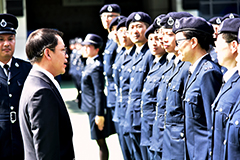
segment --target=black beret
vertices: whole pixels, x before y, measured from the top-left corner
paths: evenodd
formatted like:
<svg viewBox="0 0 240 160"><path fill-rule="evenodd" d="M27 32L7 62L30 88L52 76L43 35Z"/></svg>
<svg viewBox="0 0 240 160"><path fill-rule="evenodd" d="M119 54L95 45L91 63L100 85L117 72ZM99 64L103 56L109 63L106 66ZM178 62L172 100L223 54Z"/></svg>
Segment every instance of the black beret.
<svg viewBox="0 0 240 160"><path fill-rule="evenodd" d="M234 13L229 13L227 14L222 17L222 21L226 20L224 19L233 18L238 18L240 16L238 14Z"/></svg>
<svg viewBox="0 0 240 160"><path fill-rule="evenodd" d="M95 45L101 47L102 47L103 43L103 39L99 36L95 34L90 33L88 34L87 35L82 43L82 45Z"/></svg>
<svg viewBox="0 0 240 160"><path fill-rule="evenodd" d="M222 17L214 17L212 18L208 21L208 22L212 24L220 25L222 21Z"/></svg>
<svg viewBox="0 0 240 160"><path fill-rule="evenodd" d="M117 4L107 4L105 5L101 8L99 13L102 14L104 12L113 12L121 14L119 13L121 13L121 9L119 5Z"/></svg>
<svg viewBox="0 0 240 160"><path fill-rule="evenodd" d="M166 16L165 14L162 14L158 16L154 19L153 26L157 29L161 27L161 23L160 23L162 18Z"/></svg>
<svg viewBox="0 0 240 160"><path fill-rule="evenodd" d="M10 14L0 14L0 34L16 34L16 30L18 27L18 21L16 17L14 15Z"/></svg>
<svg viewBox="0 0 240 160"><path fill-rule="evenodd" d="M145 32L145 36L148 40L148 37L152 32L153 34L156 29L153 25L152 23Z"/></svg>
<svg viewBox="0 0 240 160"><path fill-rule="evenodd" d="M111 22L109 26L109 30L111 31L113 26L118 25L118 24L123 18L127 18L124 16L117 16L119 17L115 17Z"/></svg>
<svg viewBox="0 0 240 160"><path fill-rule="evenodd" d="M240 18L230 18L232 19L227 19L223 21L219 27L219 32L218 30L219 35L221 33L227 33L225 32L229 33L238 34L238 30L240 26Z"/></svg>
<svg viewBox="0 0 240 160"><path fill-rule="evenodd" d="M128 16L126 21L125 25L128 29L128 27L131 22L135 22L139 21L144 22L150 25L152 21L150 16L146 13L142 12L134 12L132 13Z"/></svg>
<svg viewBox="0 0 240 160"><path fill-rule="evenodd" d="M214 32L213 26L208 22L204 19L200 17L184 17L176 21L174 26L172 30L175 34L179 32L186 31L198 31L210 34L212 35Z"/></svg>
<svg viewBox="0 0 240 160"><path fill-rule="evenodd" d="M164 27L165 28L173 28L174 24L176 20L181 18L184 17L192 17L193 15L187 12L171 12L169 13L164 17L161 19L160 25Z"/></svg>
<svg viewBox="0 0 240 160"><path fill-rule="evenodd" d="M117 30L122 27L125 27L125 23L127 19L127 17L124 18L119 21L119 22L117 26Z"/></svg>

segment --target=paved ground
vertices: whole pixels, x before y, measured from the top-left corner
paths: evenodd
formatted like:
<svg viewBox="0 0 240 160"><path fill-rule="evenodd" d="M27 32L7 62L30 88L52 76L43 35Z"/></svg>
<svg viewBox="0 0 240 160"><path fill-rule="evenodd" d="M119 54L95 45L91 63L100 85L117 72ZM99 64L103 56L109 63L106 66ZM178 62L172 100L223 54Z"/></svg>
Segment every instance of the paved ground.
<svg viewBox="0 0 240 160"><path fill-rule="evenodd" d="M72 81L62 81L61 84L61 92L69 113L72 124L73 130L73 140L76 160L99 160L99 156L98 147L96 141L90 139L90 132L88 118L87 114L78 109L77 104L74 100L75 100L77 94L77 90L75 89L73 84ZM107 142L109 150L109 160L123 160L123 159L117 136L118 135L114 134L107 138Z"/></svg>

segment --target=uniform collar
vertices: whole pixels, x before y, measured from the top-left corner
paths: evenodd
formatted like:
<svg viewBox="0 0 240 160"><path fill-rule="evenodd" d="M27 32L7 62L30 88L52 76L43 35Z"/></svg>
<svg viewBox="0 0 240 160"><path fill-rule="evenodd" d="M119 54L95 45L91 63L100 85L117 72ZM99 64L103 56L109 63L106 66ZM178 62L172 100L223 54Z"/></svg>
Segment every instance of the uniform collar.
<svg viewBox="0 0 240 160"><path fill-rule="evenodd" d="M237 67L235 67L229 70L227 70L227 71L223 76L224 83L225 82L227 82L237 70Z"/></svg>
<svg viewBox="0 0 240 160"><path fill-rule="evenodd" d="M204 55L197 60L194 64L189 67L189 70L191 73L192 74L200 61L201 61L201 59L207 55L208 55L208 53Z"/></svg>

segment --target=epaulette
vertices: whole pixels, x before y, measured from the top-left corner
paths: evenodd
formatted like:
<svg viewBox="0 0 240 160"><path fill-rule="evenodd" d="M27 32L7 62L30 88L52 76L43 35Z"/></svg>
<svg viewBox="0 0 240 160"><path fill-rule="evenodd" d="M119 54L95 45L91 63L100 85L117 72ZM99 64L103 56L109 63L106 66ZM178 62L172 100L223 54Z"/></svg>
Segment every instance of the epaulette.
<svg viewBox="0 0 240 160"><path fill-rule="evenodd" d="M96 66L100 66L100 62L98 60L96 61L95 62Z"/></svg>
<svg viewBox="0 0 240 160"><path fill-rule="evenodd" d="M205 62L204 65L204 71L206 71L212 69L213 69L213 65L211 63L207 62Z"/></svg>

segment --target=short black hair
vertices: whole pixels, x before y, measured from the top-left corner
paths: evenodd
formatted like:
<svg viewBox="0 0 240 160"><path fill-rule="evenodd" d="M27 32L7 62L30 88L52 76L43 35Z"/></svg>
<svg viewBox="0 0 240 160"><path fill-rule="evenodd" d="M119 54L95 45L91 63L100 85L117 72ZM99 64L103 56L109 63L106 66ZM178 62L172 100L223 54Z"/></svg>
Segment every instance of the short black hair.
<svg viewBox="0 0 240 160"><path fill-rule="evenodd" d="M54 29L46 28L40 28L42 29L38 29L31 33L27 40L26 45L26 53L28 58L31 63L38 62L42 59L43 53L46 48L48 48L53 51L58 44L58 42L57 35L61 37L63 36L63 33L60 31Z"/></svg>
<svg viewBox="0 0 240 160"><path fill-rule="evenodd" d="M183 31L184 36L188 39L190 39L194 37L196 37L198 40L199 45L200 43L201 48L205 49L207 52L209 49L210 45L214 45L214 40L213 35L212 35L208 33L199 31L190 30L188 31Z"/></svg>

